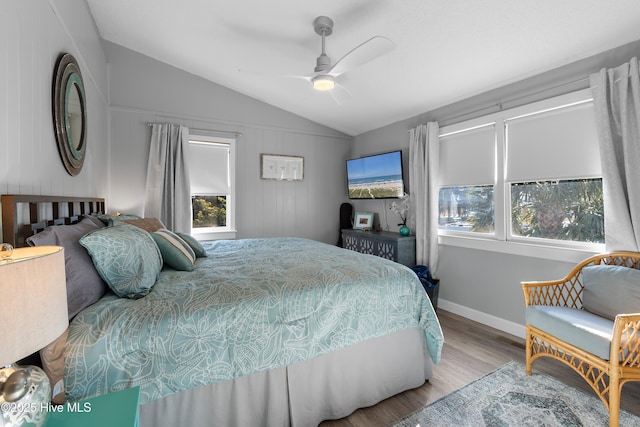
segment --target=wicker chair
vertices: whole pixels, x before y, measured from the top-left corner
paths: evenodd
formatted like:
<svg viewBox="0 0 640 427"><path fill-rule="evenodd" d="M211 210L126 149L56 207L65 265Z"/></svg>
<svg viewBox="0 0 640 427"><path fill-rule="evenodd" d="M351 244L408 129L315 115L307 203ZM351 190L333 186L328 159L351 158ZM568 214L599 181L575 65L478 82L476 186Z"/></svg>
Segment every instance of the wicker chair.
<svg viewBox="0 0 640 427"><path fill-rule="evenodd" d="M533 362L540 357L551 357L561 361L572 368L586 380L603 402L609 413L611 426L618 426L622 385L630 381L640 381L640 305L636 314L618 314L615 318L610 346L610 354L607 360L557 338L552 333L537 328L526 322L526 373L531 376ZM522 282L526 307L535 306L555 306L582 309L583 295L582 268L594 265L614 265L640 269L640 253L628 252L612 252L591 257L579 264L562 280L542 282Z"/></svg>

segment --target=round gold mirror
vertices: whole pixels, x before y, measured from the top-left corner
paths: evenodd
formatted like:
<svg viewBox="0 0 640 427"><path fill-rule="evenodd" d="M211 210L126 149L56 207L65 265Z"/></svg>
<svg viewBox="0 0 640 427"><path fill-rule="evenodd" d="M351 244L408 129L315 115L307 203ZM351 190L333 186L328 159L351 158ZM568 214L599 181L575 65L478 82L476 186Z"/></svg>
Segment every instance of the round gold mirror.
<svg viewBox="0 0 640 427"><path fill-rule="evenodd" d="M58 149L63 163L68 173L73 176L77 175L82 169L86 148L86 131L87 127L86 116L86 102L84 86L79 67L74 57L70 54L64 54L59 57L54 73L52 100L54 127Z"/></svg>

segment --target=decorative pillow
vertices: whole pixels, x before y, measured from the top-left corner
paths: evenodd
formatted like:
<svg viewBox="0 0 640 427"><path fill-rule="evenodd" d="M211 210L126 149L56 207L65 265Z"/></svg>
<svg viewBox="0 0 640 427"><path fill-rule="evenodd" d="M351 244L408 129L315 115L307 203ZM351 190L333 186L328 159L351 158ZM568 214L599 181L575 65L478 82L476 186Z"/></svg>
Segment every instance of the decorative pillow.
<svg viewBox="0 0 640 427"><path fill-rule="evenodd" d="M145 218L141 219L129 219L122 221L135 226L141 228L147 232L152 233L160 229L164 229L165 227L163 223L159 219L155 218Z"/></svg>
<svg viewBox="0 0 640 427"><path fill-rule="evenodd" d="M141 217L137 215L129 214L116 214L112 215L108 214L97 214L97 218L101 220L104 224L109 226L113 225L114 221L132 220L137 219L141 219Z"/></svg>
<svg viewBox="0 0 640 427"><path fill-rule="evenodd" d="M155 283L162 266L162 258L159 250L149 233L137 227L125 223L121 223L114 226L96 230L87 234L80 239L80 244L87 249L99 274L107 283L117 296L136 299L147 295Z"/></svg>
<svg viewBox="0 0 640 427"><path fill-rule="evenodd" d="M70 320L81 310L99 300L107 290L107 286L98 273L87 251L79 242L80 238L88 232L104 227L100 220L90 217L86 217L76 224L51 226L41 232L26 239L27 243L32 246L47 246L51 245L64 247L66 279L68 314Z"/></svg>
<svg viewBox="0 0 640 427"><path fill-rule="evenodd" d="M175 233L179 236L186 242L188 243L195 253L196 257L207 257L208 255L206 251L199 241L191 235L183 233Z"/></svg>
<svg viewBox="0 0 640 427"><path fill-rule="evenodd" d="M633 268L611 265L586 266L582 270L582 282L584 286L583 295L583 309L598 315L613 320L617 314L634 313L640 311L640 270Z"/></svg>
<svg viewBox="0 0 640 427"><path fill-rule="evenodd" d="M82 219L92 223L96 225L99 228L101 228L105 226L105 223L101 220L99 219L97 215L87 215L82 218Z"/></svg>
<svg viewBox="0 0 640 427"><path fill-rule="evenodd" d="M161 229L151 233L151 235L161 252L164 263L177 270L186 271L192 271L196 257L195 253L189 244L176 234L166 229Z"/></svg>

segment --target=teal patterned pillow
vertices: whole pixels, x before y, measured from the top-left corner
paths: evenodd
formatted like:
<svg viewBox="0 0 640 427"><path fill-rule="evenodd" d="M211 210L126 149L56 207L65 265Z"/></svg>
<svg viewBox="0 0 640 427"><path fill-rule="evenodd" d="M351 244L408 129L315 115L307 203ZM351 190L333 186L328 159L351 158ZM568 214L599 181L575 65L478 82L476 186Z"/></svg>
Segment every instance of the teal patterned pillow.
<svg viewBox="0 0 640 427"><path fill-rule="evenodd" d="M194 252L197 257L207 257L206 251L197 239L192 236L188 234L182 233L176 233L186 242L190 245Z"/></svg>
<svg viewBox="0 0 640 427"><path fill-rule="evenodd" d="M150 234L161 252L164 263L177 270L184 271L192 271L196 256L190 245L180 237L174 233L166 229L160 229Z"/></svg>
<svg viewBox="0 0 640 427"><path fill-rule="evenodd" d="M148 232L132 225L120 223L114 226L100 229L88 233L80 239L80 244L86 248L89 253L98 272L115 294L121 297L136 299L147 295L155 283L162 267L163 261L158 247Z"/></svg>

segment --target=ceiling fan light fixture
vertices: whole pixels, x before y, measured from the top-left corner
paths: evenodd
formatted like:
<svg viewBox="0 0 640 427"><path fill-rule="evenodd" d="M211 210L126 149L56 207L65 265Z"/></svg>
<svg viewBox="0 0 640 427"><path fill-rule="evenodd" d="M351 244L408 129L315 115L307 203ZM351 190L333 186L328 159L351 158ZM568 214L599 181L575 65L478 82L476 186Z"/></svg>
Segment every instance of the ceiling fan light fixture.
<svg viewBox="0 0 640 427"><path fill-rule="evenodd" d="M313 89L320 91L327 91L332 90L335 86L335 81L333 77L329 75L319 75L312 78Z"/></svg>

